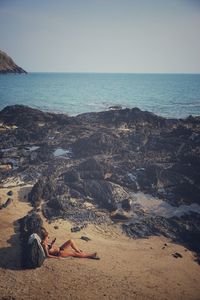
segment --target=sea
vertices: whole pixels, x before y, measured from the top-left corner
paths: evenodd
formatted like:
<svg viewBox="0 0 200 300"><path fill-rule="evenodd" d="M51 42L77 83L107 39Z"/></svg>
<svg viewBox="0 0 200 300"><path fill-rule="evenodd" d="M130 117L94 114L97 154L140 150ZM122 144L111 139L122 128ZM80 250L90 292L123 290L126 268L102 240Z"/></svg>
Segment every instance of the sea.
<svg viewBox="0 0 200 300"><path fill-rule="evenodd" d="M130 108L137 107L143 110L152 112L158 115L170 118L184 118L190 115L196 116L200 116L200 74L152 74L98 73L31 73L18 75L11 74L7 75L0 75L0 110L9 105L20 104L50 112L66 113L70 115L75 115L87 112L96 112L106 110L113 106L120 106L123 108Z"/></svg>

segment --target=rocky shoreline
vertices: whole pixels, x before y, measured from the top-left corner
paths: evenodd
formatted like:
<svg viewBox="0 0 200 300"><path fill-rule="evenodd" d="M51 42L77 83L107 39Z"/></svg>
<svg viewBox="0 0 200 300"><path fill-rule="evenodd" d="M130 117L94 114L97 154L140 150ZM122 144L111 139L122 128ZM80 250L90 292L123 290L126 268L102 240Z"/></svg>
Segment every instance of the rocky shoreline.
<svg viewBox="0 0 200 300"><path fill-rule="evenodd" d="M105 223L120 222L124 231L133 238L147 237L153 235L163 235L185 245L199 255L200 251L200 204L199 200L200 188L200 117L189 117L185 119L166 119L155 115L149 112L144 112L136 108L130 109L115 109L98 113L88 113L72 117L62 114L45 113L35 109L19 105L3 108L0 114L0 176L1 186L5 185L11 178L19 184L30 183L34 185L29 195L29 199L35 210L41 210L46 218L50 221L60 217L70 220L78 227L85 226L89 223ZM152 203L150 195L154 197L159 205L159 210L142 206L138 197L139 193L145 195L147 201ZM178 214L165 216L162 211L167 209L165 203Z"/></svg>

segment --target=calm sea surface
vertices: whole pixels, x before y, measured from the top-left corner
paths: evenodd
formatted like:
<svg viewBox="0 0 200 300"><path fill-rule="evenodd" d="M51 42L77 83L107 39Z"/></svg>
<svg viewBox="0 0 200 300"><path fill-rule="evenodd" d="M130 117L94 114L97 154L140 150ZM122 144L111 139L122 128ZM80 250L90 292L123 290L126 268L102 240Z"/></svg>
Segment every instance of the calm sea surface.
<svg viewBox="0 0 200 300"><path fill-rule="evenodd" d="M18 104L22 104L47 111L58 112L64 112L73 115L85 112L98 111L106 110L109 106L120 105L123 107L137 107L143 110L147 110L166 117L185 117L189 115L200 115L200 74L106 74L78 73L30 73L27 75L0 75L0 110L8 105Z"/></svg>

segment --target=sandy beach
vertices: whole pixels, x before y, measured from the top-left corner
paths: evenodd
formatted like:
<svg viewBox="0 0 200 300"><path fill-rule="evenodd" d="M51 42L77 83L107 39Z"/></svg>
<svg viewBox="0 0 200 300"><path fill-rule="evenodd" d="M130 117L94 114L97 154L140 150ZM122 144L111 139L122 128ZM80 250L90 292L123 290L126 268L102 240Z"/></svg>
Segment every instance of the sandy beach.
<svg viewBox="0 0 200 300"><path fill-rule="evenodd" d="M45 226L52 238L56 236L58 246L71 237L76 241L80 248L86 251L97 251L101 259L98 260L70 258L57 260L53 259L46 259L42 267L34 270L24 270L20 268L19 226L17 220L27 214L32 208L27 201L27 193L31 190L31 185L20 186L16 185L13 189L13 201L8 207L0 210L0 226L1 230L0 245L0 299L115 299L200 299L200 267L195 261L194 254L180 245L175 244L163 237L152 237L148 239L131 239L123 234L117 225L90 225L76 233L71 233L70 229L73 224L63 220L57 220L50 224L43 218ZM1 202L6 199L6 195L10 188L8 183L8 187L2 188L0 192ZM172 254L176 252L180 253L183 258L174 258ZM89 237L91 241L80 240L81 235Z"/></svg>

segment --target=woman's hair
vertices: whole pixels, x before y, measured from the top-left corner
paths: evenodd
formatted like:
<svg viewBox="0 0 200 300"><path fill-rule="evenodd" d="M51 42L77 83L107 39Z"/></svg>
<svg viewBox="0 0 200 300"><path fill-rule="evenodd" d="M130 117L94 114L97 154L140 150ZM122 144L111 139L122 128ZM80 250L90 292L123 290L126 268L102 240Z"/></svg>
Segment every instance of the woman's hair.
<svg viewBox="0 0 200 300"><path fill-rule="evenodd" d="M48 235L48 233L45 228L42 228L41 232L41 236L42 242Z"/></svg>

